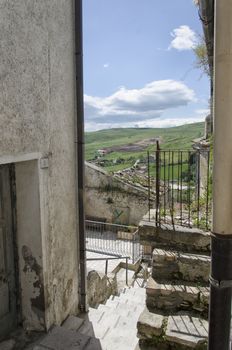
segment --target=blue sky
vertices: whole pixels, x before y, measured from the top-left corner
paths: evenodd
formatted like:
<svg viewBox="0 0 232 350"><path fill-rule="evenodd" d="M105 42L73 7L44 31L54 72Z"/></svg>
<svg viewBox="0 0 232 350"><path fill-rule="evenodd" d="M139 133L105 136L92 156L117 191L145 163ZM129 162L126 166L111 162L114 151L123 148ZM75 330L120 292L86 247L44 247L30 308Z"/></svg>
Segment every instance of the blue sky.
<svg viewBox="0 0 232 350"><path fill-rule="evenodd" d="M196 7L191 0L83 0L84 66L85 118L86 131L90 131L118 127L166 127L204 120L208 112L209 86L209 81L206 76L202 76L201 71L194 68L195 58L192 49L196 43L198 35L202 34L202 30Z"/></svg>

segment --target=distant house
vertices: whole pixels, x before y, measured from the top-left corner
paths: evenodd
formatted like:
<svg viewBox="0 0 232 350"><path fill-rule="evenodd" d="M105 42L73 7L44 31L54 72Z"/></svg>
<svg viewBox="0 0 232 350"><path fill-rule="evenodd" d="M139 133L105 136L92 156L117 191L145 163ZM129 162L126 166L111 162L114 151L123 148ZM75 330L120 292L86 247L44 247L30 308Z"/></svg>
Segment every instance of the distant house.
<svg viewBox="0 0 232 350"><path fill-rule="evenodd" d="M99 149L97 152L98 155L100 156L104 156L108 153L107 150L103 149Z"/></svg>

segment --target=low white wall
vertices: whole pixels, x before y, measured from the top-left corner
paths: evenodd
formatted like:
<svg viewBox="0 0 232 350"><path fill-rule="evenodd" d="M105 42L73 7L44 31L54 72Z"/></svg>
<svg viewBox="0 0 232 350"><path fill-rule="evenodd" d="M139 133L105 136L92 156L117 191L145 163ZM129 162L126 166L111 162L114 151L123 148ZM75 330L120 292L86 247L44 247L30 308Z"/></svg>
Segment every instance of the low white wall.
<svg viewBox="0 0 232 350"><path fill-rule="evenodd" d="M146 190L127 184L113 176L110 175L101 168L86 162L85 170L86 192L86 216L104 219L108 222L111 222L130 225L137 225L142 218L148 211L148 195Z"/></svg>

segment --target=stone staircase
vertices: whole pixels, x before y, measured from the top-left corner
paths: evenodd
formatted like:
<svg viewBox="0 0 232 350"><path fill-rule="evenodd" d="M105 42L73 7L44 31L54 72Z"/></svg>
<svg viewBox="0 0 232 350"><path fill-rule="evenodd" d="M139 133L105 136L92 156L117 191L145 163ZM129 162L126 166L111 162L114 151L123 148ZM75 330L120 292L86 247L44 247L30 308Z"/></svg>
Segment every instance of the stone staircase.
<svg viewBox="0 0 232 350"><path fill-rule="evenodd" d="M191 236L186 250L183 241L187 244L187 240L182 229L181 234L173 232L174 238L171 244L167 244L166 237L170 234L170 230L164 234L165 240L162 240L162 235L159 228L158 235L158 248L153 249L152 260L152 274L148 281L146 289L146 307L140 316L137 326L140 340L138 349L142 349L146 350L151 349L163 350L176 349L180 350L195 349L207 349L208 324L207 320L209 300L209 288L208 284L210 267L210 261L209 252L204 247L209 246L210 238L209 233L207 242L207 233L201 233L198 229L196 239L205 242L201 252L200 247ZM186 236L190 237L189 228ZM154 241L152 245L156 245ZM180 243L178 246L178 239Z"/></svg>
<svg viewBox="0 0 232 350"><path fill-rule="evenodd" d="M27 349L28 350L95 350L135 350L138 343L137 332L137 323L139 316L144 309L145 305L145 296L146 298L145 288L136 287L132 288L124 288L119 296L111 296L105 304L100 304L98 309L90 308L88 313L78 316L80 317L70 316L61 327L54 327L44 338L40 339L39 343Z"/></svg>

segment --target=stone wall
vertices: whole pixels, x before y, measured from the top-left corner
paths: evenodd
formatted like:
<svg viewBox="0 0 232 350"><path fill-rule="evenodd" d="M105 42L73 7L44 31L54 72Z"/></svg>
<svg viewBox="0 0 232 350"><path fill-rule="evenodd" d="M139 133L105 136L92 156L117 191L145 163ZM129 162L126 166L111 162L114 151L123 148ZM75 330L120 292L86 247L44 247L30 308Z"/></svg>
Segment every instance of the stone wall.
<svg viewBox="0 0 232 350"><path fill-rule="evenodd" d="M117 283L116 273L112 273L107 276L98 272L94 270L90 271L89 272L87 278L87 298L89 306L94 307L98 306L100 303L104 303L111 295L117 295L118 292Z"/></svg>
<svg viewBox="0 0 232 350"><path fill-rule="evenodd" d="M183 250L187 252L195 252L210 253L210 232L205 232L199 229L195 228L191 228L175 225L175 229L173 229L173 226L169 224L163 224L160 226L156 226L154 221L149 222L148 220L141 220L139 226L139 230L140 242L145 245L150 245L152 248L175 249Z"/></svg>
<svg viewBox="0 0 232 350"><path fill-rule="evenodd" d="M53 324L60 324L70 313L76 313L78 302L78 266L76 232L75 162L74 128L75 124L75 89L74 40L74 14L73 1L69 0L34 0L26 1L2 0L0 15L0 35L1 55L0 62L1 78L0 101L0 164L9 163L16 163L16 194L18 218L18 239L19 273L23 296L21 302L24 324L29 329L49 328ZM30 198L27 189L33 188L37 195ZM36 262L37 270L31 271L30 261Z"/></svg>
<svg viewBox="0 0 232 350"><path fill-rule="evenodd" d="M104 219L108 222L131 225L137 225L142 218L148 211L148 195L146 189L130 185L125 183L119 179L107 173L101 168L86 162L85 171L86 169L86 215L90 217L96 217L94 218ZM155 202L152 200L151 205Z"/></svg>

